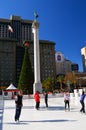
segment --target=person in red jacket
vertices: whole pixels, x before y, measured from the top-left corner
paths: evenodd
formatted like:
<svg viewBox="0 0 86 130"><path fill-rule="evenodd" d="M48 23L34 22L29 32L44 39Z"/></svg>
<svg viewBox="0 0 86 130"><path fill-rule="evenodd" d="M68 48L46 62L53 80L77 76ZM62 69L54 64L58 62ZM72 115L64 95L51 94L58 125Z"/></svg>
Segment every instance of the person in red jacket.
<svg viewBox="0 0 86 130"><path fill-rule="evenodd" d="M39 91L36 91L35 95L34 93L34 97L36 104L36 106L35 106L37 110L39 110L40 102L40 98Z"/></svg>

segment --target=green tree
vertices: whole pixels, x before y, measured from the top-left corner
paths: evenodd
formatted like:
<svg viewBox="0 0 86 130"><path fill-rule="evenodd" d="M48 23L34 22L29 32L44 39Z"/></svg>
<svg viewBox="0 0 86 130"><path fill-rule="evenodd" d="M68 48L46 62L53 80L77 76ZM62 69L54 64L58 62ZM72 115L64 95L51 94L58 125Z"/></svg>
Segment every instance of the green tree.
<svg viewBox="0 0 86 130"><path fill-rule="evenodd" d="M57 77L56 81L60 83L60 89L63 90L63 86L62 85L64 82L64 77L65 76L61 75Z"/></svg>
<svg viewBox="0 0 86 130"><path fill-rule="evenodd" d="M78 82L78 78L77 77L74 73L75 72L70 72L66 73L64 80L64 81L66 85L68 80L70 83L70 85L74 84L75 89L76 87L76 83Z"/></svg>
<svg viewBox="0 0 86 130"><path fill-rule="evenodd" d="M23 90L24 93L28 93L29 94L33 93L33 74L31 64L29 57L28 50L28 45L27 44L23 46L25 46L25 52L23 62L21 71L19 79L18 88L19 89Z"/></svg>
<svg viewBox="0 0 86 130"><path fill-rule="evenodd" d="M49 91L53 91L55 85L54 84L54 80L53 79L49 77L50 78L48 78L42 82L42 86L43 90L49 92Z"/></svg>

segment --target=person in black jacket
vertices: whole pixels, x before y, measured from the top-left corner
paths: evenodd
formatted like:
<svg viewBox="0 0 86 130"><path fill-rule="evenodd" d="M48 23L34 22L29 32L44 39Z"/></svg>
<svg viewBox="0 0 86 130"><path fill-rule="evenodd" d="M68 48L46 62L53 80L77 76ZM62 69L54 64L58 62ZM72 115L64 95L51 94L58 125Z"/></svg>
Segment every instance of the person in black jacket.
<svg viewBox="0 0 86 130"><path fill-rule="evenodd" d="M15 121L19 121L20 116L22 107L23 105L22 100L23 96L22 91L21 89L16 96L15 99L16 108L15 115Z"/></svg>
<svg viewBox="0 0 86 130"><path fill-rule="evenodd" d="M44 92L44 96L46 108L48 108L48 92Z"/></svg>

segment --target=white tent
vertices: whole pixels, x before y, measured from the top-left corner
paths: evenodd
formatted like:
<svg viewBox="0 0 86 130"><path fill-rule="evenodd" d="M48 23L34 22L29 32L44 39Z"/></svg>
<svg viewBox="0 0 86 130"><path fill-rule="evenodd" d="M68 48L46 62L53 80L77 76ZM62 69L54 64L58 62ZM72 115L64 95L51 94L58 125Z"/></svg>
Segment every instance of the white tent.
<svg viewBox="0 0 86 130"><path fill-rule="evenodd" d="M15 95L15 91L16 92L20 91L11 83L6 89L5 91L4 89L4 93L5 97L9 99L14 99ZM5 95L6 92L8 94Z"/></svg>
<svg viewBox="0 0 86 130"><path fill-rule="evenodd" d="M6 90L13 90L18 89L11 83Z"/></svg>

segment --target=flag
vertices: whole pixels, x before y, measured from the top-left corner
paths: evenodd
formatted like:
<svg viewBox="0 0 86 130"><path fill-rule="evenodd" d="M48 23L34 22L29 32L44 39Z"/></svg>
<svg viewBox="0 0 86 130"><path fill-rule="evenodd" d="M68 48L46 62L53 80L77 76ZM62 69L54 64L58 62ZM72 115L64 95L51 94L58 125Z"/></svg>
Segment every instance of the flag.
<svg viewBox="0 0 86 130"><path fill-rule="evenodd" d="M9 24L8 26L8 30L13 33L13 30L11 26Z"/></svg>
<svg viewBox="0 0 86 130"><path fill-rule="evenodd" d="M36 19L39 17L36 11L34 11L34 15Z"/></svg>

